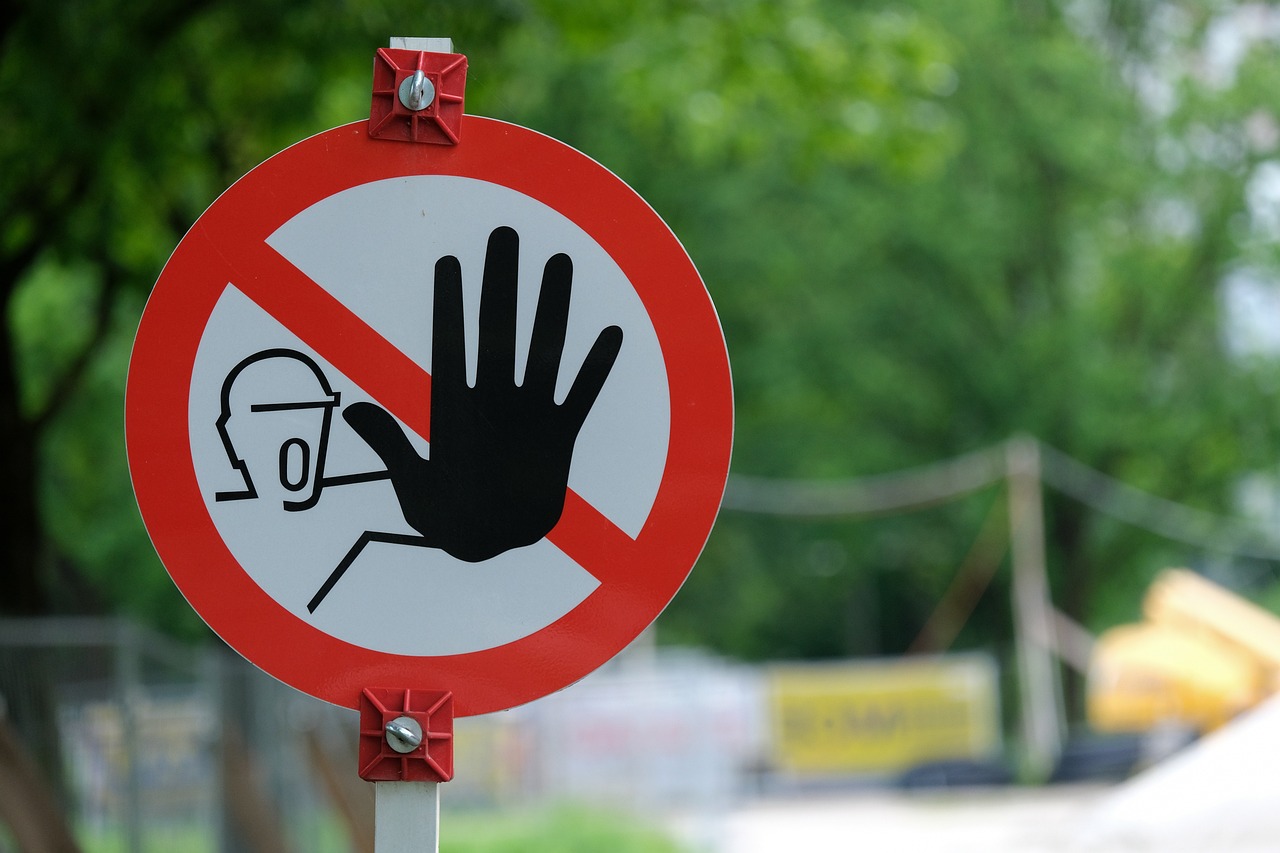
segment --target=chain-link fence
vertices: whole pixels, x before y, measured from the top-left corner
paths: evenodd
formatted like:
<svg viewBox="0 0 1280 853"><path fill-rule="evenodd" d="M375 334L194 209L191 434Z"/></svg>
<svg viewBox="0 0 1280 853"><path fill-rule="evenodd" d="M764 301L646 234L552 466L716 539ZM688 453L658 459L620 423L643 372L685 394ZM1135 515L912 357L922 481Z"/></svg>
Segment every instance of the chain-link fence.
<svg viewBox="0 0 1280 853"><path fill-rule="evenodd" d="M308 697L267 676L222 646L195 651L132 624L112 620L0 620L0 718L32 756L85 853L365 853L373 848L373 790L357 776L358 715ZM702 820L722 814L745 798L784 788L814 770L812 756L819 755L822 774L890 774L931 758L997 758L1000 750L994 661L974 655L892 662L848 662L820 667L735 665L697 653L656 650L643 640L576 686L512 711L456 721L454 778L443 792L444 810L515 809L570 800L647 814L678 813ZM956 677L985 675L968 691L956 690ZM20 852L0 826L0 853Z"/></svg>
<svg viewBox="0 0 1280 853"><path fill-rule="evenodd" d="M348 851L346 831L316 783L315 756L308 755L307 740L332 727L343 712L294 692L221 649L195 652L126 621L58 618L0 620L0 690L6 718L50 784L82 847L91 853L223 853L244 850ZM5 839L0 835L0 850L9 853Z"/></svg>

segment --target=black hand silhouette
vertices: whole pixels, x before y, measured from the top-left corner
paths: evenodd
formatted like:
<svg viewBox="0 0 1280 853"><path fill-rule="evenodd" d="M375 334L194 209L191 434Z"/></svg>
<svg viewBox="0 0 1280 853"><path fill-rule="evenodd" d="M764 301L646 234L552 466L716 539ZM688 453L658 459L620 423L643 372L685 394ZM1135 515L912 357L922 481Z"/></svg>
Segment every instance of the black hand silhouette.
<svg viewBox="0 0 1280 853"><path fill-rule="evenodd" d="M562 404L553 401L567 329L573 266L567 254L555 254L545 265L523 385L515 384L515 343L519 239L515 231L504 226L493 231L488 241L481 293L479 350L475 388L466 385L461 268L455 256L442 257L435 266L432 360L430 454L425 460L413 449L399 425L381 406L359 402L343 410L345 420L384 461L406 522L422 535L424 543L465 561L477 562L540 540L556 525L562 513L574 444L583 423L611 371L622 343L623 331L615 325L601 330Z"/></svg>

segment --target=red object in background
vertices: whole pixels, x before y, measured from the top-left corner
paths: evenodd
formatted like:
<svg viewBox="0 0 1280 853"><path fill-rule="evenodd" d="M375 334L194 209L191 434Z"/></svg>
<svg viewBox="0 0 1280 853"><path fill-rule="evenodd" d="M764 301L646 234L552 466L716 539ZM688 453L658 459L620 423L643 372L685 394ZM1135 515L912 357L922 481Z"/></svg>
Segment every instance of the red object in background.
<svg viewBox="0 0 1280 853"><path fill-rule="evenodd" d="M414 142L452 145L458 143L463 112L467 64L465 54L438 53L395 48L379 48L376 53L373 74L373 91L368 134L373 138ZM434 97L422 110L412 110L402 102L399 96L400 86L420 70L434 88Z"/></svg>
<svg viewBox="0 0 1280 853"><path fill-rule="evenodd" d="M451 692L435 690L366 688L362 692L359 703L360 725L358 772L360 777L368 781L410 781L447 782L453 777L453 698ZM386 724L401 717L410 717L422 728L422 743L410 752L402 753L392 747L386 737Z"/></svg>

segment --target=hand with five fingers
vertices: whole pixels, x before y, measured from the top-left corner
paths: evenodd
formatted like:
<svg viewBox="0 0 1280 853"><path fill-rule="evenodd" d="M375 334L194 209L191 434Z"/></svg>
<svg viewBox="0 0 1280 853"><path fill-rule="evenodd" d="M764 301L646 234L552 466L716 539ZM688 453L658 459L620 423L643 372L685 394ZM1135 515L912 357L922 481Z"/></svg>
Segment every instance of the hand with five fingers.
<svg viewBox="0 0 1280 853"><path fill-rule="evenodd" d="M553 400L567 331L573 272L572 261L565 253L552 256L545 264L524 379L518 386L515 380L516 318L519 239L515 231L504 226L493 231L488 241L482 283L477 371L474 388L466 383L461 266L454 256L441 257L435 267L432 333L429 458L420 457L392 415L373 403L355 403L344 410L343 417L384 462L406 522L423 536L427 544L465 561L478 562L542 539L557 524L563 509L571 460L577 436L611 371L623 341L622 329L613 325L601 330L561 404Z"/></svg>

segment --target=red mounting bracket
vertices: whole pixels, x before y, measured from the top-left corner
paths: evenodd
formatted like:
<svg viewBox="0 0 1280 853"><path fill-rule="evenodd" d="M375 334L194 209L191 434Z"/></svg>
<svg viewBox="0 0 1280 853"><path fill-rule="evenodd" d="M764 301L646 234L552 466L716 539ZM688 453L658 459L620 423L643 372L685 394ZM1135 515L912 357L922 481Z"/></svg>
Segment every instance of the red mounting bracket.
<svg viewBox="0 0 1280 853"><path fill-rule="evenodd" d="M379 48L375 55L369 133L372 138L436 144L458 144L463 113L467 63L465 54L440 53L399 48Z"/></svg>
<svg viewBox="0 0 1280 853"><path fill-rule="evenodd" d="M358 774L367 781L410 781L447 782L453 777L453 697L450 691L401 689L365 688L359 702L360 726Z"/></svg>

